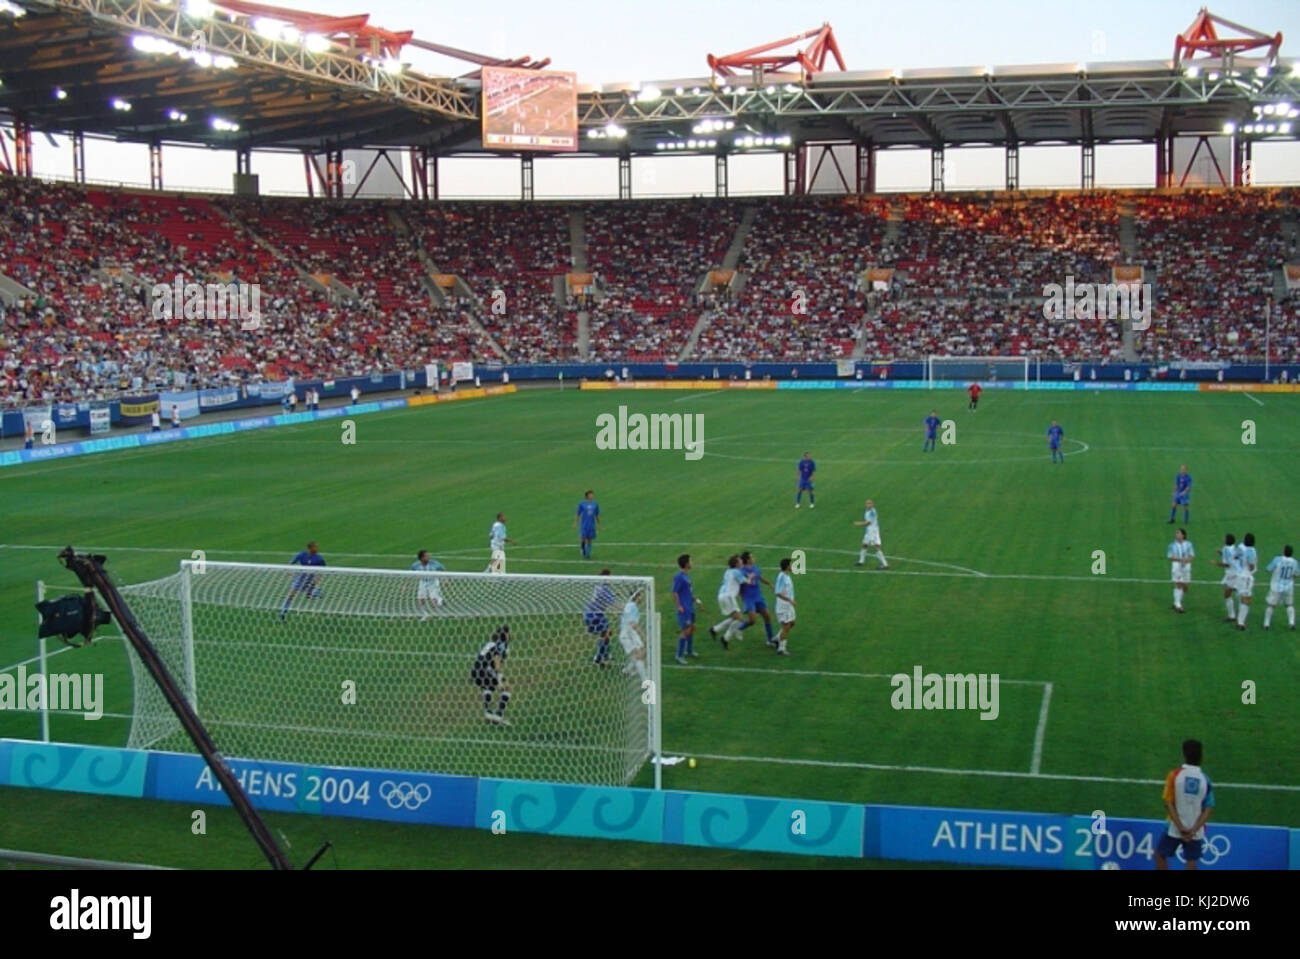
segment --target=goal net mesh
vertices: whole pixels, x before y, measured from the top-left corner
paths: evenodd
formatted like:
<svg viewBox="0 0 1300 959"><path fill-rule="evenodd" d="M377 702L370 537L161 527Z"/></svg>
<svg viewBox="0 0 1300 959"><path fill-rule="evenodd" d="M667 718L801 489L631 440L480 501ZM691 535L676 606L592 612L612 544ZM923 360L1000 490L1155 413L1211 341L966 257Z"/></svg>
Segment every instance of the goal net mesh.
<svg viewBox="0 0 1300 959"><path fill-rule="evenodd" d="M928 379L932 382L957 381L973 382L978 381L1016 381L1027 382L1029 375L1029 361L1026 357L968 356L930 356L927 363Z"/></svg>
<svg viewBox="0 0 1300 959"><path fill-rule="evenodd" d="M622 786L633 780L651 753L657 735L658 663L652 578L400 572L316 567L311 568L186 562L176 575L121 589L137 619L224 754L241 758ZM194 751L158 687L131 650L134 700L129 747ZM502 672L513 694L504 713L509 726L486 721L482 691L470 677L477 655L504 623L512 634ZM636 597L646 644L647 686L618 641L624 604ZM610 635L608 663L593 664L604 627Z"/></svg>

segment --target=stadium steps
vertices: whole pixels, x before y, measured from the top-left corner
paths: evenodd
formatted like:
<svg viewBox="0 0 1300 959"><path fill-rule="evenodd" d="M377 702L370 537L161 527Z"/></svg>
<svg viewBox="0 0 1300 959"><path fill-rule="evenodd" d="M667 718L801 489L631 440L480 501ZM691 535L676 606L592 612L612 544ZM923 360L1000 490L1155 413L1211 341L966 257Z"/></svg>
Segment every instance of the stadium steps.
<svg viewBox="0 0 1300 959"><path fill-rule="evenodd" d="M29 289L5 274L0 272L0 302L10 307L18 300L36 299L38 293Z"/></svg>
<svg viewBox="0 0 1300 959"><path fill-rule="evenodd" d="M568 221L573 271L581 273L589 272L585 226L585 213L580 209L570 209Z"/></svg>
<svg viewBox="0 0 1300 959"><path fill-rule="evenodd" d="M487 311L479 296L460 275L456 275L455 284L453 290L457 296L468 301L471 305L470 309L464 312L469 324L483 341L488 343L500 359L507 363L513 362L509 355L481 322L479 317Z"/></svg>
<svg viewBox="0 0 1300 959"><path fill-rule="evenodd" d="M741 220L737 227L720 269L729 270L736 270L747 238L753 227L757 214L757 208L753 206L747 206L743 211Z"/></svg>
<svg viewBox="0 0 1300 959"><path fill-rule="evenodd" d="M1136 223L1131 206L1126 209L1121 207L1119 211L1119 240L1121 253L1126 263L1134 263L1137 256L1137 246Z"/></svg>
<svg viewBox="0 0 1300 959"><path fill-rule="evenodd" d="M696 348L700 338L712 322L715 311L711 310L703 310L698 318L688 338L687 342L677 357L679 362L684 361L692 355Z"/></svg>

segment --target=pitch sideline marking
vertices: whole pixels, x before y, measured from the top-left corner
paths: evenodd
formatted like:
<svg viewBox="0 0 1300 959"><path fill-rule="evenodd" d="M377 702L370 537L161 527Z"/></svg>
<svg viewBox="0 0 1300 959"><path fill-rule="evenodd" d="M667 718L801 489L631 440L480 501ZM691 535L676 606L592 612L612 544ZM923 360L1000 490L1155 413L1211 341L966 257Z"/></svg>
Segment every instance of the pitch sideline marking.
<svg viewBox="0 0 1300 959"><path fill-rule="evenodd" d="M1015 771L957 769L953 768L846 761L803 759L783 757L762 757L704 753L677 748L664 751L702 758L727 761L858 769L875 771L912 772L964 776L982 776L1021 779L1125 784L1158 785L1165 783L1163 779L1149 779ZM1285 785L1221 782L1220 786L1228 788L1289 792L1300 792L1300 785Z"/></svg>
<svg viewBox="0 0 1300 959"><path fill-rule="evenodd" d="M1242 392L1244 396L1249 399L1253 402L1262 407L1264 404L1254 396L1250 393L1246 392Z"/></svg>

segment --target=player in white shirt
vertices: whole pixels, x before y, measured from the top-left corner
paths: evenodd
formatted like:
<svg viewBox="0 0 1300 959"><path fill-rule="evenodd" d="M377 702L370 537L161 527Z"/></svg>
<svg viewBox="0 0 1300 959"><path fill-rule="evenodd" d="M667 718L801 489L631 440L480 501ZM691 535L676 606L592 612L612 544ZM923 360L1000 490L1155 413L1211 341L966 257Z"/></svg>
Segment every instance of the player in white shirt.
<svg viewBox="0 0 1300 959"><path fill-rule="evenodd" d="M1195 554L1192 544L1187 540L1185 529L1179 528L1175 535L1175 541L1167 548L1167 557L1171 562L1171 576L1173 584L1173 608L1175 612L1184 613L1183 599L1188 585L1191 581L1191 565Z"/></svg>
<svg viewBox="0 0 1300 959"><path fill-rule="evenodd" d="M623 608L620 620L620 644L629 658L629 664L624 668L625 673L636 672L641 679L646 679L645 649L640 627L640 610L637 602L641 596L641 590L635 590Z"/></svg>
<svg viewBox="0 0 1300 959"><path fill-rule="evenodd" d="M151 432L161 432L161 419L159 411L156 408L151 414Z"/></svg>
<svg viewBox="0 0 1300 959"><path fill-rule="evenodd" d="M1220 559L1212 561L1215 566L1221 567L1225 570L1221 584L1224 589L1224 595L1227 617L1225 621L1235 623L1236 613L1233 594L1237 587L1238 549L1234 535L1229 533L1225 535L1224 545L1221 549Z"/></svg>
<svg viewBox="0 0 1300 959"><path fill-rule="evenodd" d="M1257 552L1254 545L1255 541L1253 534L1248 532L1244 536L1242 544L1237 547L1237 589L1238 608L1236 622L1237 630L1246 631L1246 622L1253 594L1254 577L1257 567Z"/></svg>
<svg viewBox="0 0 1300 959"><path fill-rule="evenodd" d="M727 561L728 568L724 572L722 582L717 596L720 609L724 618L709 629L710 636L719 640L724 649L729 649L730 640L739 637L740 626L745 620L739 608L739 597L741 585L745 578L740 569L741 561L738 554L733 554Z"/></svg>
<svg viewBox="0 0 1300 959"><path fill-rule="evenodd" d="M865 527L858 561L855 565L860 566L864 565L868 549L874 547L874 555L878 560L880 569L890 569L889 565L881 549L881 538L878 517L873 500L867 499L865 503L864 520L854 522L854 526Z"/></svg>
<svg viewBox="0 0 1300 959"><path fill-rule="evenodd" d="M498 513L490 531L490 546L491 554L490 563L485 571L491 573L506 573L506 563L505 544L515 542L507 536L506 517L504 513Z"/></svg>
<svg viewBox="0 0 1300 959"><path fill-rule="evenodd" d="M777 576L774 587L776 617L780 625L776 652L780 655L789 655L787 647L787 639L796 622L796 617L793 580L790 572L791 558L782 558L779 563L780 571Z"/></svg>
<svg viewBox="0 0 1300 959"><path fill-rule="evenodd" d="M1296 627L1296 617L1293 599L1294 582L1298 565L1293 555L1292 545L1285 545L1282 554L1273 558L1266 568L1272 575L1264 618L1263 629L1269 630L1274 609L1280 601L1286 605L1289 628L1294 631Z"/></svg>
<svg viewBox="0 0 1300 959"><path fill-rule="evenodd" d="M443 604L440 580L434 576L423 576L418 579L417 592L417 606L422 610L421 623L431 618L433 610ZM428 550L421 549L417 555L417 561L410 566L410 570L420 572L445 571L445 567L439 562L431 558Z"/></svg>

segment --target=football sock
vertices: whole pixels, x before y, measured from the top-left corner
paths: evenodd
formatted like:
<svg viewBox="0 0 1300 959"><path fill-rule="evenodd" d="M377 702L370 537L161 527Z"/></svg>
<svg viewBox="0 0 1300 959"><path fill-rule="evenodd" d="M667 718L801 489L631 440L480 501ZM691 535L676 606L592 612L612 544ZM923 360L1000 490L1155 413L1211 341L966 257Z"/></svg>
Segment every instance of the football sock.
<svg viewBox="0 0 1300 959"><path fill-rule="evenodd" d="M677 645L677 650L676 654L679 658L684 656L688 646L688 638L684 635L679 637Z"/></svg>
<svg viewBox="0 0 1300 959"><path fill-rule="evenodd" d="M1288 624L1293 628L1296 624L1296 618L1294 606L1287 606L1287 612Z"/></svg>
<svg viewBox="0 0 1300 959"><path fill-rule="evenodd" d="M1249 604L1243 602L1240 605L1237 616L1237 621L1238 625L1244 625L1248 616L1249 608Z"/></svg>
<svg viewBox="0 0 1300 959"><path fill-rule="evenodd" d="M747 629L754 624L754 620L746 620L740 625L739 630L742 631Z"/></svg>
<svg viewBox="0 0 1300 959"><path fill-rule="evenodd" d="M1184 522L1187 523L1190 521L1190 513L1189 509L1185 509L1184 514Z"/></svg>
<svg viewBox="0 0 1300 959"><path fill-rule="evenodd" d="M503 715L512 694L508 691L503 691L501 694L497 712L499 716Z"/></svg>
<svg viewBox="0 0 1300 959"><path fill-rule="evenodd" d="M739 634L740 630L738 623L735 620L731 620L730 624L725 631L725 635L728 640L729 641Z"/></svg>
<svg viewBox="0 0 1300 959"><path fill-rule="evenodd" d="M764 625L766 634L766 638L770 641L774 638L773 628L771 622L764 621Z"/></svg>
<svg viewBox="0 0 1300 959"><path fill-rule="evenodd" d="M1228 619L1235 619L1236 612L1233 599L1230 597L1226 599L1225 603Z"/></svg>
<svg viewBox="0 0 1300 959"><path fill-rule="evenodd" d="M781 639L778 644L778 651L786 651L786 640Z"/></svg>
<svg viewBox="0 0 1300 959"><path fill-rule="evenodd" d="M867 554L865 548L861 549L860 550L858 563L860 564L864 562Z"/></svg>
<svg viewBox="0 0 1300 959"><path fill-rule="evenodd" d="M810 504L815 504L815 496L811 491L810 494Z"/></svg>
<svg viewBox="0 0 1300 959"><path fill-rule="evenodd" d="M1272 605L1267 605L1264 613L1263 624L1264 628L1269 628L1270 626L1274 608Z"/></svg>
<svg viewBox="0 0 1300 959"><path fill-rule="evenodd" d="M633 660L635 667L635 669L639 677L644 680L647 677L645 661L639 658Z"/></svg>
<svg viewBox="0 0 1300 959"><path fill-rule="evenodd" d="M609 639L603 639L599 641L595 657L597 662L607 659L609 654Z"/></svg>
<svg viewBox="0 0 1300 959"><path fill-rule="evenodd" d="M888 564L885 557L883 553L880 549L876 549L875 556L878 560L881 566L887 566Z"/></svg>
<svg viewBox="0 0 1300 959"><path fill-rule="evenodd" d="M1182 588L1175 587L1173 591L1174 603L1176 607L1182 607L1182 599L1184 592Z"/></svg>
<svg viewBox="0 0 1300 959"><path fill-rule="evenodd" d="M1176 507L1172 507L1171 509L1169 521L1171 523L1175 521L1176 515Z"/></svg>
<svg viewBox="0 0 1300 959"><path fill-rule="evenodd" d="M722 632L724 627L729 627L732 622L731 618L729 616L712 627L712 632Z"/></svg>

